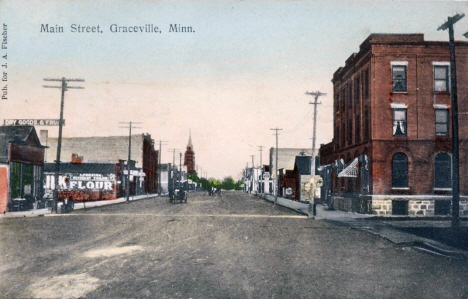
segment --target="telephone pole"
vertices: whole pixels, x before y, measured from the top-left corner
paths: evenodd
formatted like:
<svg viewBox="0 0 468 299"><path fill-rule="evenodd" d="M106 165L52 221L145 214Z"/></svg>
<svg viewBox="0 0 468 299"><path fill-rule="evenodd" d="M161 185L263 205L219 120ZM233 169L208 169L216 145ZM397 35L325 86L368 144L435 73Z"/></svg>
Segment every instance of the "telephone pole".
<svg viewBox="0 0 468 299"><path fill-rule="evenodd" d="M118 126L121 128L128 128L129 130L129 144L128 151L127 170L126 190L126 203L129 203L129 197L130 191L129 193L130 183L130 170L131 150L131 134L132 128L142 128L140 127L134 127L133 124L143 124L140 122L135 122L129 121L131 122L119 122L119 124L125 125L129 125L127 126Z"/></svg>
<svg viewBox="0 0 468 299"><path fill-rule="evenodd" d="M317 105L321 104L322 103L318 103L318 98L321 96L325 96L326 94L319 91L314 91L316 92L307 92L304 94L314 96L314 102L310 102L308 103L314 105L314 112L313 131L312 144L311 165L311 176L315 175L315 156L316 136L316 131L317 111Z"/></svg>
<svg viewBox="0 0 468 299"><path fill-rule="evenodd" d="M260 157L260 167L264 167L262 165L262 156L263 146L257 146L259 147Z"/></svg>
<svg viewBox="0 0 468 299"><path fill-rule="evenodd" d="M168 150L173 152L173 161L171 169L169 169L169 172L172 172L171 181L170 179L168 183L169 185L168 187L169 191L169 197L172 198L174 186L175 175L175 171L172 170L175 169L176 169L175 158L175 152L179 150L174 148L175 149L170 149Z"/></svg>
<svg viewBox="0 0 468 299"><path fill-rule="evenodd" d="M252 160L252 193L254 193L255 181L255 172L254 159L254 155L250 155Z"/></svg>
<svg viewBox="0 0 468 299"><path fill-rule="evenodd" d="M182 158L182 154L180 151L179 156L180 154L179 163L179 190L183 189L182 188L181 186L182 174L182 169L181 167L182 163L181 165Z"/></svg>
<svg viewBox="0 0 468 299"><path fill-rule="evenodd" d="M175 166L176 165L175 162L175 152L180 150L178 149L169 149L170 152L173 152L173 165Z"/></svg>
<svg viewBox="0 0 468 299"><path fill-rule="evenodd" d="M158 195L160 198L162 190L161 185L161 160L162 154L161 149L162 145L167 145L166 141L159 140L159 144L158 161Z"/></svg>
<svg viewBox="0 0 468 299"><path fill-rule="evenodd" d="M452 224L451 222L452 227L458 227L460 223L459 210L459 143L458 120L458 106L457 91L456 66L454 32L454 24L465 16L463 14L456 14L454 17L448 17L447 21L437 29L440 30L447 30L448 28L449 34L450 64L451 74L450 72L451 86L451 95L452 117L452 136L453 149L452 155L453 159L452 162Z"/></svg>
<svg viewBox="0 0 468 299"><path fill-rule="evenodd" d="M52 86L44 85L43 88L56 88L61 89L61 103L60 110L59 131L57 149L56 161L55 170L55 179L54 177L55 184L53 194L53 209L57 214L57 207L59 182L60 164L61 148L62 138L63 116L65 91L72 89L84 89L84 87L78 86L68 86L67 82L84 82L84 79L68 79L64 77L60 79L45 78L44 81L56 81L61 82L61 86Z"/></svg>
<svg viewBox="0 0 468 299"><path fill-rule="evenodd" d="M283 128L276 128L278 127L269 130L271 130L277 131L275 132L276 138L276 148L275 153L276 151L275 164L275 170L276 188L274 205L276 206L277 202L277 198L279 191L279 187L278 168L278 139L279 131L283 130L281 129Z"/></svg>
<svg viewBox="0 0 468 299"><path fill-rule="evenodd" d="M265 182L264 179L264 175L262 161L262 154L263 146L257 146L259 147L260 157L260 172L259 170L260 176L261 176L259 180L260 188L260 193L264 193L264 186ZM260 182L261 180L261 184Z"/></svg>

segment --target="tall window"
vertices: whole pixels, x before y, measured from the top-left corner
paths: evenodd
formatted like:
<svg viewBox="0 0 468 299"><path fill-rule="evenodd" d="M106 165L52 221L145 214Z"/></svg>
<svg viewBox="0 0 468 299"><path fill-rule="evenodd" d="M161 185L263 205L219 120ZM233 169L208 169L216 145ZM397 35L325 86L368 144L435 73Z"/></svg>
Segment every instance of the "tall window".
<svg viewBox="0 0 468 299"><path fill-rule="evenodd" d="M451 158L449 154L445 153L439 153L435 156L434 173L434 188L451 188L452 184L452 181L451 177L452 173L451 164Z"/></svg>
<svg viewBox="0 0 468 299"><path fill-rule="evenodd" d="M359 109L360 105L360 81L359 77L355 79L354 84L354 107L356 110Z"/></svg>
<svg viewBox="0 0 468 299"><path fill-rule="evenodd" d="M449 90L449 66L447 65L434 65L434 91L437 92L448 92Z"/></svg>
<svg viewBox="0 0 468 299"><path fill-rule="evenodd" d="M356 113L355 122L355 143L360 143L361 141L361 117L360 113Z"/></svg>
<svg viewBox="0 0 468 299"><path fill-rule="evenodd" d="M370 139L370 114L369 109L367 106L364 111L364 140L367 141Z"/></svg>
<svg viewBox="0 0 468 299"><path fill-rule="evenodd" d="M449 136L449 120L448 109L436 109L435 112L435 121L436 133L435 131L436 136Z"/></svg>
<svg viewBox="0 0 468 299"><path fill-rule="evenodd" d="M346 146L345 141L346 143L346 134L345 130L346 128L344 120L342 120L342 124L341 137L341 146L342 148Z"/></svg>
<svg viewBox="0 0 468 299"><path fill-rule="evenodd" d="M406 154L400 152L393 154L392 163L392 187L400 188L404 187L408 187L408 159L406 155Z"/></svg>
<svg viewBox="0 0 468 299"><path fill-rule="evenodd" d="M407 90L407 74L406 65L392 65L393 90L395 92L406 92Z"/></svg>
<svg viewBox="0 0 468 299"><path fill-rule="evenodd" d="M369 96L370 85L369 78L369 72L367 68L364 72L363 85L363 95L364 99L367 99Z"/></svg>
<svg viewBox="0 0 468 299"><path fill-rule="evenodd" d="M352 84L352 80L350 80L348 84L347 89L348 105L347 109L353 109L353 101Z"/></svg>
<svg viewBox="0 0 468 299"><path fill-rule="evenodd" d="M406 122L407 116L406 109L402 108L396 108L394 109L393 110L393 136L407 136L407 120Z"/></svg>
<svg viewBox="0 0 468 299"><path fill-rule="evenodd" d="M345 94L345 88L343 87L341 88L340 97L340 110L342 115L344 114L345 108L346 99Z"/></svg>
<svg viewBox="0 0 468 299"><path fill-rule="evenodd" d="M352 145L353 143L353 121L351 117L348 121L347 139L347 143L348 145Z"/></svg>

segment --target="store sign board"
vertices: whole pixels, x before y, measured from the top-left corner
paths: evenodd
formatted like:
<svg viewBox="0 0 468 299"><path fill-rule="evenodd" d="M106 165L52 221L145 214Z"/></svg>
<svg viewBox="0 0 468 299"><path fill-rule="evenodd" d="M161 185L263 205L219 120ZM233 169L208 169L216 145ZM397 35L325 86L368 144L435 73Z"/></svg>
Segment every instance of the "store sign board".
<svg viewBox="0 0 468 299"><path fill-rule="evenodd" d="M4 125L7 126L55 126L59 126L60 120L56 119L5 119L4 121ZM63 127L65 124L65 120L63 120L62 123Z"/></svg>
<svg viewBox="0 0 468 299"><path fill-rule="evenodd" d="M82 174L80 175L59 175L59 190L98 190L109 191L113 190L113 183L115 183L115 174L104 175L100 174ZM44 189L55 189L55 174L44 173L45 179Z"/></svg>

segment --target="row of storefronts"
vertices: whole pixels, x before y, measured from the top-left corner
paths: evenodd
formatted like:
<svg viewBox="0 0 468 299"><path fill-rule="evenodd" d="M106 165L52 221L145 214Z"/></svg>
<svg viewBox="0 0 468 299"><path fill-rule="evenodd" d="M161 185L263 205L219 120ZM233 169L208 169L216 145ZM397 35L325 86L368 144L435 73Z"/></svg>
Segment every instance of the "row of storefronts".
<svg viewBox="0 0 468 299"><path fill-rule="evenodd" d="M61 161L58 182L57 200L62 201L68 200L79 201L111 200L125 195L128 187L129 196L149 193L157 191L157 153L154 149L149 135L140 135L133 138L142 140L137 144L135 156L141 157L139 161L130 160L130 166L123 158L129 153L123 150L128 143L128 138L122 137L98 137L94 140L98 147L93 147L93 142L89 142L85 139L76 141L72 139L65 140L63 160L69 160L64 157L70 157L70 162ZM46 158L45 149L51 157L55 155L54 148L43 146L33 126L0 126L0 212L25 210L39 208L46 208L52 204L55 185L56 163L45 162ZM93 160L99 162L86 162L84 157L71 152L72 148L78 152L94 152ZM43 144L51 144L50 139Z"/></svg>

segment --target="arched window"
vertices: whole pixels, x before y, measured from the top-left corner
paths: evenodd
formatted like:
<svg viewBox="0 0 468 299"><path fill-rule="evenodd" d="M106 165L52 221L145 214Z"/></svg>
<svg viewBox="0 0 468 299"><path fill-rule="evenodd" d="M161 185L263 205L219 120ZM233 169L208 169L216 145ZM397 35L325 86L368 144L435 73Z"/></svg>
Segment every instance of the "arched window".
<svg viewBox="0 0 468 299"><path fill-rule="evenodd" d="M435 156L434 175L434 188L452 188L452 177L451 158L449 154L445 153L439 153Z"/></svg>
<svg viewBox="0 0 468 299"><path fill-rule="evenodd" d="M404 153L398 152L393 155L392 162L392 187L397 187L395 188L404 187L408 187L408 159L406 155Z"/></svg>

